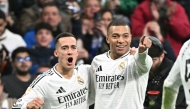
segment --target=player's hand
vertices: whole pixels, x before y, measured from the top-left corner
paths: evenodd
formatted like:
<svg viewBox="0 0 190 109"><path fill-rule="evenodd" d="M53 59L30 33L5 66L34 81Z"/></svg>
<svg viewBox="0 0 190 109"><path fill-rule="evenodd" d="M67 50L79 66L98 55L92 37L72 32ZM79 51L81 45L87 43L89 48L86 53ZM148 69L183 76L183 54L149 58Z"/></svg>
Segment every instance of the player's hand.
<svg viewBox="0 0 190 109"><path fill-rule="evenodd" d="M148 37L144 36L143 35L140 39L139 44L139 53L143 53L146 49L151 47L152 43L152 42Z"/></svg>
<svg viewBox="0 0 190 109"><path fill-rule="evenodd" d="M37 97L35 98L30 102L27 104L27 109L38 109L44 104L44 100L40 99L42 98Z"/></svg>
<svg viewBox="0 0 190 109"><path fill-rule="evenodd" d="M134 55L136 53L137 49L138 48L133 47L131 48L130 49L130 55Z"/></svg>

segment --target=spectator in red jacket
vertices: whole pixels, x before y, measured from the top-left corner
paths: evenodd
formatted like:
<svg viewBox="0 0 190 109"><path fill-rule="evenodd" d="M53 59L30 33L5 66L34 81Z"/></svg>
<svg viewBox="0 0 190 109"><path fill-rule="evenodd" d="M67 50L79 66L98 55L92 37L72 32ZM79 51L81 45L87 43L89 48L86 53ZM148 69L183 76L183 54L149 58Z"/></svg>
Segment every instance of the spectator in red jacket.
<svg viewBox="0 0 190 109"><path fill-rule="evenodd" d="M176 56L177 56L181 47L183 43L188 37L190 34L190 23L186 14L185 11L181 5L176 2L169 0L145 0L140 4L138 5L134 11L134 12L131 17L132 29L132 33L134 37L138 36L142 36L144 28L147 28L150 35L155 35L154 31L152 31L155 23L150 23L152 22L156 22L159 24L163 38L160 38L160 41L164 41L165 37L170 43L171 44Z"/></svg>

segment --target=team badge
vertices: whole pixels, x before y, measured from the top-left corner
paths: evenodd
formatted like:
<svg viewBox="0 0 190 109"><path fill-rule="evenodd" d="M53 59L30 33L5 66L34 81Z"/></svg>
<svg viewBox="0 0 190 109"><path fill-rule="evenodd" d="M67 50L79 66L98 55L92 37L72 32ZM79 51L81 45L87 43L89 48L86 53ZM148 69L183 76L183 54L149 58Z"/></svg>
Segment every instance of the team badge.
<svg viewBox="0 0 190 109"><path fill-rule="evenodd" d="M27 88L26 92L21 96L23 97L28 94L32 92L32 90L29 86L29 88Z"/></svg>
<svg viewBox="0 0 190 109"><path fill-rule="evenodd" d="M121 62L119 66L118 67L119 70L123 70L125 67L125 62Z"/></svg>
<svg viewBox="0 0 190 109"><path fill-rule="evenodd" d="M78 79L78 83L81 85L85 84L84 83L84 80L79 76L76 78Z"/></svg>

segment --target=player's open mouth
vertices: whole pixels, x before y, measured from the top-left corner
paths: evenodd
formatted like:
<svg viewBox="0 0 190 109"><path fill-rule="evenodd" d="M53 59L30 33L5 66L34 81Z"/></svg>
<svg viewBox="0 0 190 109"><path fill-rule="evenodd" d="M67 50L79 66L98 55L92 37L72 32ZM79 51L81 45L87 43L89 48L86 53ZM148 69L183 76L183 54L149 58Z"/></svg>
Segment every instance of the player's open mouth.
<svg viewBox="0 0 190 109"><path fill-rule="evenodd" d="M74 58L70 57L68 59L68 63L72 63L73 59Z"/></svg>

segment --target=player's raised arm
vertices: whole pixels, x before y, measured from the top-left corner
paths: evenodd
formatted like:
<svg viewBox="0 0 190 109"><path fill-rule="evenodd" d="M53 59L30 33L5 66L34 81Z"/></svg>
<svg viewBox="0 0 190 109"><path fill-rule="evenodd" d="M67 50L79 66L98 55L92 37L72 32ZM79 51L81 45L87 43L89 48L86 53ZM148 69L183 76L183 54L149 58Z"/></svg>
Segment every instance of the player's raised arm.
<svg viewBox="0 0 190 109"><path fill-rule="evenodd" d="M141 73L147 73L150 69L152 65L152 60L150 56L148 56L148 48L150 48L152 44L151 40L146 36L142 36L140 39L139 44L138 51L135 55L136 65L137 63L138 68L137 68L140 74Z"/></svg>
<svg viewBox="0 0 190 109"><path fill-rule="evenodd" d="M152 43L152 42L148 37L144 36L143 35L140 39L139 44L139 53L143 53L144 52L149 48L151 47Z"/></svg>

